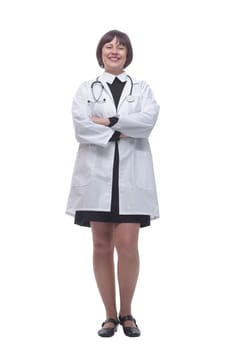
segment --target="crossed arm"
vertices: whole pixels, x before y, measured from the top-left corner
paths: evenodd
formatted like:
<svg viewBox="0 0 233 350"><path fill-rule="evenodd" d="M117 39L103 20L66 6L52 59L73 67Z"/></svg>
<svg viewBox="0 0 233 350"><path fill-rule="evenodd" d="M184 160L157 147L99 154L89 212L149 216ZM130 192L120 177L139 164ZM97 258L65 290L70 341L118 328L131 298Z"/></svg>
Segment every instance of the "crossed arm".
<svg viewBox="0 0 233 350"><path fill-rule="evenodd" d="M92 116L91 119L94 123L101 125L108 126L110 126L110 118L105 118L96 116Z"/></svg>
<svg viewBox="0 0 233 350"><path fill-rule="evenodd" d="M91 116L86 104L86 98L87 94L83 90L85 86L81 86L73 101L72 110L73 120L76 138L79 143L90 143L105 147L107 147L108 141L115 141L125 137L136 138L148 138L156 122L159 111L159 108L148 85L145 85L142 91L140 103L141 107L140 110L129 114L123 114L118 118L117 116L106 118L95 115Z"/></svg>
<svg viewBox="0 0 233 350"><path fill-rule="evenodd" d="M108 127L110 127L116 124L118 120L118 118L116 117L107 118L95 116L92 116L91 119L94 123ZM117 131L115 131L115 132L112 137L111 137L109 141L116 141L120 138L126 137L127 136Z"/></svg>

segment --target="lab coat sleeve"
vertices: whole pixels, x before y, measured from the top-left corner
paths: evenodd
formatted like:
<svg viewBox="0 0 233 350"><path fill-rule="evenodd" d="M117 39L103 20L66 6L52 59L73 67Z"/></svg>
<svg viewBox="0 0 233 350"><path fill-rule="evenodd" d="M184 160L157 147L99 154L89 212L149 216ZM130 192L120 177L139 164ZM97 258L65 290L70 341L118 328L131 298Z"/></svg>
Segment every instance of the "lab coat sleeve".
<svg viewBox="0 0 233 350"><path fill-rule="evenodd" d="M113 135L110 139L109 142L113 142L121 140L120 139L120 137L121 133L117 131L115 131Z"/></svg>
<svg viewBox="0 0 233 350"><path fill-rule="evenodd" d="M120 114L118 122L111 128L118 131L125 135L129 137L138 138L148 138L157 120L160 108L155 99L152 90L146 82L143 83L141 94L141 110L137 112L123 115Z"/></svg>
<svg viewBox="0 0 233 350"><path fill-rule="evenodd" d="M88 144L93 144L105 147L107 147L109 140L112 136L114 134L114 130L105 126L94 123L91 119L92 115L91 114L91 109L88 104L87 83L80 86L74 98L72 105L72 113L73 121L75 132L75 136L78 142Z"/></svg>

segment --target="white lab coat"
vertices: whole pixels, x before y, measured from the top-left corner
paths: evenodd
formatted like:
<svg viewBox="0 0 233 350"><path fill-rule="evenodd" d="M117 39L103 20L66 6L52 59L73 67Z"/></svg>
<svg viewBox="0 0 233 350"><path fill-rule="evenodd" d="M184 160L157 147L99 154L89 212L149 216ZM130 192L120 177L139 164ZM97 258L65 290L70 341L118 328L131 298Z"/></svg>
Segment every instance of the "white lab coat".
<svg viewBox="0 0 233 350"><path fill-rule="evenodd" d="M119 154L119 214L135 214L150 215L151 219L159 218L159 212L151 151L148 138L156 122L159 111L159 107L150 88L146 82L133 79L133 90L134 102L128 102L126 97L130 94L131 83L124 73L117 77L126 82L118 106L117 111L107 82L113 82L114 75L104 72L99 78L104 87L100 100L105 102L95 103L91 91L91 85L94 80L83 83L79 88L73 100L72 111L75 134L79 146L74 167L66 213L73 216L77 210L100 211L110 212L111 204L113 166L115 142L108 142L114 132L118 131L127 136L118 140ZM94 115L108 118L118 115L119 121L112 127L108 127L94 123L90 118ZM100 85L94 85L96 99L101 91Z"/></svg>

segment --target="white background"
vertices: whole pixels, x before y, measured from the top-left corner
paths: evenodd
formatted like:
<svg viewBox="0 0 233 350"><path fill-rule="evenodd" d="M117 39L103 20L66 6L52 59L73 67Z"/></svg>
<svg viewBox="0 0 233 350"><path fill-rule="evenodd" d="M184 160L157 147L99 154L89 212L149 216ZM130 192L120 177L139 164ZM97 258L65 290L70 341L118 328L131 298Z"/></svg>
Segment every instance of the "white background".
<svg viewBox="0 0 233 350"><path fill-rule="evenodd" d="M232 331L233 327L232 240L233 227L232 222L233 175L232 166L232 93L233 87L232 20L231 1L146 0L142 1L73 1L69 0L23 1L6 0L1 2L0 14L1 53L0 58L1 112L0 139L1 165L0 198L1 202L0 283L1 323L0 349L13 349L101 349L117 349L131 346L137 349L147 346L160 350L233 349ZM92 272L92 246L90 230L74 225L71 217L64 215L77 146L74 136L70 110L73 97L79 84L100 74L95 55L96 43L106 31L114 28L127 32L134 46L134 61L127 70L130 75L145 80L151 85L161 109L157 124L150 138L153 153L161 216L150 228L142 229L140 237L141 271L134 300L133 311L143 334L138 340L124 337L122 329L112 339L102 339L96 334L105 315Z"/></svg>

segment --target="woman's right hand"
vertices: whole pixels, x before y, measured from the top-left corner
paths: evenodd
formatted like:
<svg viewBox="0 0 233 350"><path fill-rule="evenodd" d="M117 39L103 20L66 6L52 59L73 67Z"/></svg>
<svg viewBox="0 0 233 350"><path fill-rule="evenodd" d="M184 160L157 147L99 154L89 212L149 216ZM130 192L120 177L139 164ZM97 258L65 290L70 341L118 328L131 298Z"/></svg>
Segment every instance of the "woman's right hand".
<svg viewBox="0 0 233 350"><path fill-rule="evenodd" d="M110 125L110 121L109 118L100 117L96 116L92 116L91 118L92 122L93 122L100 125L108 126Z"/></svg>

